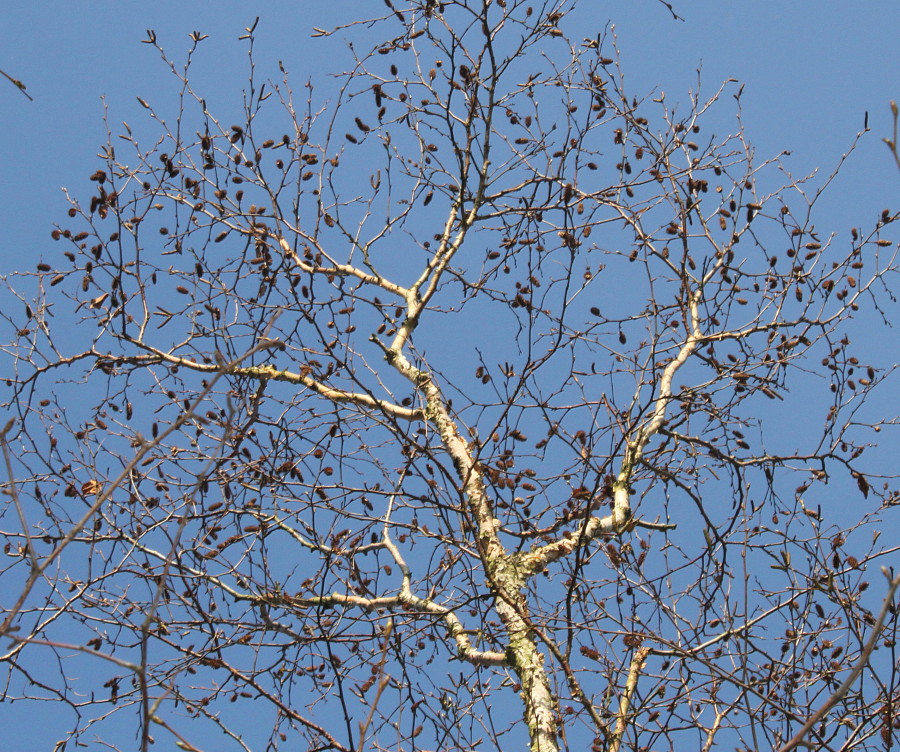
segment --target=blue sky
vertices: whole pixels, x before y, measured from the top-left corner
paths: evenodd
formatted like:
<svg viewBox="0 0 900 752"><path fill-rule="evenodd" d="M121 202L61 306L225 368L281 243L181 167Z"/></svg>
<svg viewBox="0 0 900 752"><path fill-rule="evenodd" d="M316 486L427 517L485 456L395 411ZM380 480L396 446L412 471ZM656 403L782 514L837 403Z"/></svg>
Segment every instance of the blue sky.
<svg viewBox="0 0 900 752"><path fill-rule="evenodd" d="M347 62L341 44L310 39L311 27L326 28L359 15L370 3L348 1L335 3L304 2L210 3L79 3L64 2L12 3L5 11L0 36L0 66L26 84L35 101L30 103L9 84L0 88L4 120L5 163L0 194L6 240L0 248L0 269L14 266L19 252L39 253L52 223L64 207L60 186L77 187L96 167L94 156L105 137L101 97L106 96L113 124L137 116L136 96L150 96L170 83L153 49L139 43L151 28L177 60L194 28L211 36L204 51L215 90L237 103L242 82L246 79L246 53L237 38L258 14L258 72L278 78L275 62L281 58L296 82L311 75L327 87L326 73L335 72L332 60ZM846 211L896 196L897 180L880 139L890 131L889 100L900 97L900 14L892 0L847 3L705 0L675 3L685 21L674 21L662 5L650 0L633 0L627 4L581 3L579 23L590 37L611 21L616 26L628 81L633 91L660 89L673 101L695 87L700 66L704 88L711 92L723 79L734 78L745 84L742 101L747 130L762 157L790 149L796 174L832 167L862 127L866 110L872 131L842 177L847 187L832 198Z"/></svg>
<svg viewBox="0 0 900 752"><path fill-rule="evenodd" d="M10 84L0 81L4 131L4 154L0 198L3 233L0 243L0 272L34 267L38 260L60 253L49 237L54 224L64 218L67 205L60 189L65 186L81 197L88 195L88 176L98 168L97 152L106 139L104 101L115 133L123 121L139 121L145 114L135 97L158 103L162 113L175 94L173 82L153 48L140 43L150 28L174 59L181 60L193 29L209 35L198 57L197 73L217 112L237 111L247 75L246 46L237 39L258 15L256 62L259 79L279 78L277 61L282 60L296 86L309 77L325 97L350 57L342 34L325 41L310 38L313 27L328 28L383 8L381 2L337 1L236 3L174 2L17 3L5 9L0 35L0 68L25 83L34 101L28 101ZM881 139L890 129L889 100L900 99L900 20L895 0L847 3L705 0L674 0L681 22L654 0L636 0L615 4L584 0L569 26L591 37L614 23L627 83L632 92L665 92L668 102L686 101L701 75L703 91L710 95L724 79L737 79L747 134L762 159L790 151L786 164L795 175L830 172L863 126L866 111L870 130L823 203L836 231L845 233L856 224L871 224L875 215L900 198L900 176ZM729 95L706 127L724 133L736 130L733 102ZM882 331L886 353L897 352L896 330ZM30 738L33 729L19 724L8 732ZM8 708L0 712L8 729Z"/></svg>

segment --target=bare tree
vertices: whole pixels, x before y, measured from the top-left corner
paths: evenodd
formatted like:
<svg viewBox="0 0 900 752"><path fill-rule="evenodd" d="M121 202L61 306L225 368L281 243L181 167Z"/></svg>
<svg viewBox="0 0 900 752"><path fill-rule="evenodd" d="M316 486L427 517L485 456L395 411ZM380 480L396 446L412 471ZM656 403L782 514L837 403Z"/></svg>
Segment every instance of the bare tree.
<svg viewBox="0 0 900 752"><path fill-rule="evenodd" d="M834 175L816 183L792 176L778 159L758 159L740 124L740 89L728 85L675 106L662 96L626 92L614 34L587 39L567 25L572 2L425 0L339 30L354 41L355 63L328 97L250 75L240 122L218 119L191 81L190 66L204 39L198 33L183 68L159 50L182 94L173 117L144 97L147 123L112 129L88 199L72 195L68 221L53 231L61 256L7 279L7 489L2 526L6 700L52 701L72 714L70 742L102 739L111 749L148 748L156 735L184 749L486 750L761 749L888 749L900 724L893 570L896 539L880 535L898 500L895 463L877 445L897 424L878 404L894 373L890 355L854 344L892 316L896 211L876 209L869 228L831 228L816 208ZM733 134L707 134L703 124L714 107L738 114Z"/></svg>

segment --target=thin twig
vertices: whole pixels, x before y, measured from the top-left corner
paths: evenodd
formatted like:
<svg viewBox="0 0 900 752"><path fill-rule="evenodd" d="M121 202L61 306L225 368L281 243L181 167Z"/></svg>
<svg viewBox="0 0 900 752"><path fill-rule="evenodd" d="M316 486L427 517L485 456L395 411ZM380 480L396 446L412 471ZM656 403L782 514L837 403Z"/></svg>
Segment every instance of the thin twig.
<svg viewBox="0 0 900 752"><path fill-rule="evenodd" d="M852 685L868 664L871 655L876 645L893 602L894 595L900 583L900 574L889 580L888 590L870 636L856 664L846 679L816 712L812 714L797 734L786 744L780 748L777 752L789 752L804 742L805 737L847 693ZM887 577L891 577L885 567L881 570Z"/></svg>

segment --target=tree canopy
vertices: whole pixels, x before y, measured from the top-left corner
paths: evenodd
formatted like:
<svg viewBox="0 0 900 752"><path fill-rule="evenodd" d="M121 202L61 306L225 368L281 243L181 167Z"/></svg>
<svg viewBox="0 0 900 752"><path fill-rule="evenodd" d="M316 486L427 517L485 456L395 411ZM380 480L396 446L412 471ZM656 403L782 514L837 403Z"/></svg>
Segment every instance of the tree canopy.
<svg viewBox="0 0 900 752"><path fill-rule="evenodd" d="M739 82L699 86L684 98L630 90L613 28L586 37L570 19L578 2L386 2L384 14L313 35L351 39L353 65L322 86L254 67L255 23L243 35L251 56L240 118L218 116L191 75L207 37L195 31L184 65L170 57L151 30L144 41L159 50L178 103L139 96L144 121L113 125L90 180L68 192L69 214L53 228L54 255L6 277L3 304L7 480L2 520L5 699L26 705L50 702L72 723L59 748L96 739L118 749L174 744L183 749L623 750L680 749L887 749L896 737L898 690L895 542L896 464L885 449L897 420L879 408L896 379L894 352L871 344L896 318L897 210L873 206L868 226L842 227L818 206L836 175L796 178L780 155L760 158L742 124ZM706 128L712 113L725 109L736 116L727 133Z"/></svg>

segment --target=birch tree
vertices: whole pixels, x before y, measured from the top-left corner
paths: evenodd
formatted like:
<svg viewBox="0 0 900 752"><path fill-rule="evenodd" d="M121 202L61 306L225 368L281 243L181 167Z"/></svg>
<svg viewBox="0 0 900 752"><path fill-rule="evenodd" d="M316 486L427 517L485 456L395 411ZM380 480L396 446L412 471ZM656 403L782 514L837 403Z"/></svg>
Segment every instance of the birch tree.
<svg viewBox="0 0 900 752"><path fill-rule="evenodd" d="M896 419L881 409L895 375L891 352L855 344L896 317L897 211L873 206L869 227L841 227L816 207L833 178L795 178L778 156L758 156L740 122L740 84L703 85L677 96L628 90L614 33L571 24L572 2L386 2L382 16L313 35L350 40L354 65L321 85L252 66L255 25L244 36L252 55L240 119L216 114L190 76L206 37L195 32L185 65L170 58L150 31L181 105L172 113L141 92L143 123L113 124L95 173L69 194L70 209L39 264L6 279L3 570L4 698L21 707L48 701L71 722L58 748L99 739L112 748L384 750L591 749L888 749L897 738L896 553L896 469L883 445L895 440ZM735 115L729 132L708 131L706 121L722 111Z"/></svg>

